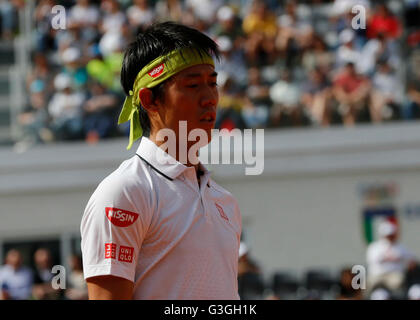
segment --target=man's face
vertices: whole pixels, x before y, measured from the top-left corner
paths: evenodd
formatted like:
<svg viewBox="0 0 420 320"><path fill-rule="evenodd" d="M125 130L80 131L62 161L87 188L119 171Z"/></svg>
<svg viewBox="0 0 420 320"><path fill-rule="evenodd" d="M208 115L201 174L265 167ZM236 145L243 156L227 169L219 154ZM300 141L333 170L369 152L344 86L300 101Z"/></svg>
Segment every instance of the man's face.
<svg viewBox="0 0 420 320"><path fill-rule="evenodd" d="M212 65L202 64L190 67L180 72L171 78L165 86L164 97L159 103L158 111L164 126L176 132L179 138L179 121L187 121L188 134L192 129L201 129L205 131L209 143L211 139L211 131L214 127L218 102L217 75ZM190 143L194 144L194 141Z"/></svg>

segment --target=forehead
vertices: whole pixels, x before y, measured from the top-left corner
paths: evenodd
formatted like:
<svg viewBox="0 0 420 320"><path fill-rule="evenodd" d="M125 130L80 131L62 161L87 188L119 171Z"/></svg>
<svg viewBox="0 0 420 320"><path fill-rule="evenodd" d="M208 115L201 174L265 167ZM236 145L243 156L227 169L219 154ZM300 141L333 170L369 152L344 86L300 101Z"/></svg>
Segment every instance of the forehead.
<svg viewBox="0 0 420 320"><path fill-rule="evenodd" d="M192 66L187 68L176 74L176 78L179 79L185 79L197 77L208 76L216 76L215 70L213 66L208 64L200 64L198 65Z"/></svg>

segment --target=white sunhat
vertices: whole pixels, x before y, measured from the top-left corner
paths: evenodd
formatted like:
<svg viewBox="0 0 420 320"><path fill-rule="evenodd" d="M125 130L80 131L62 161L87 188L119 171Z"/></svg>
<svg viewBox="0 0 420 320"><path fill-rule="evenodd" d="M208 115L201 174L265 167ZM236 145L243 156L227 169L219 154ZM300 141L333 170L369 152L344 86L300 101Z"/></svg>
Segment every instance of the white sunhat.
<svg viewBox="0 0 420 320"><path fill-rule="evenodd" d="M370 300L390 300L391 298L390 292L387 290L383 288L376 288L378 289L373 290L370 296Z"/></svg>
<svg viewBox="0 0 420 320"><path fill-rule="evenodd" d="M378 228L378 232L381 237L385 237L396 233L397 229L396 225L393 223L389 221L385 220L386 221L381 222Z"/></svg>
<svg viewBox="0 0 420 320"><path fill-rule="evenodd" d="M74 47L70 47L66 49L62 52L61 58L64 63L71 63L76 61L81 57L81 53L79 49Z"/></svg>
<svg viewBox="0 0 420 320"><path fill-rule="evenodd" d="M225 36L221 36L216 39L216 43L217 43L221 52L225 52L229 51L233 48L233 44L231 39L229 37Z"/></svg>
<svg viewBox="0 0 420 320"><path fill-rule="evenodd" d="M247 245L243 242L240 243L239 252L239 258L240 258L244 255L248 253L248 249Z"/></svg>
<svg viewBox="0 0 420 320"><path fill-rule="evenodd" d="M66 75L68 74L61 73L57 75L54 80L54 86L56 90L63 90L63 89L71 87L71 81L72 83L70 76Z"/></svg>
<svg viewBox="0 0 420 320"><path fill-rule="evenodd" d="M110 31L105 33L102 37L99 42L99 47L102 54L106 56L116 51L118 51L122 49L123 45L123 37L119 31Z"/></svg>
<svg viewBox="0 0 420 320"><path fill-rule="evenodd" d="M234 17L234 13L231 7L227 6L222 6L217 12L217 19L221 21L227 21L233 18Z"/></svg>
<svg viewBox="0 0 420 320"><path fill-rule="evenodd" d="M353 30L349 29L344 29L346 30L341 31L339 35L339 41L342 45L343 44L353 41L355 34Z"/></svg>

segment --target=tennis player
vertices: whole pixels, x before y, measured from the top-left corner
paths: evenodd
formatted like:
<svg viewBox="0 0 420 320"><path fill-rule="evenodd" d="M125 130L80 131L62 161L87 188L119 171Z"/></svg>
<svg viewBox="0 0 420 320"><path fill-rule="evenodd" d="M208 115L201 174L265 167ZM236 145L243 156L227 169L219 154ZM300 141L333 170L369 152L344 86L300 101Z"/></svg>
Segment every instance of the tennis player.
<svg viewBox="0 0 420 320"><path fill-rule="evenodd" d="M188 132L199 129L206 133L210 142L218 102L217 75L214 69L214 58L218 58L219 54L216 43L199 31L176 23L167 22L151 26L130 44L125 52L121 74L121 82L127 96L119 118L119 123L130 121L130 135L129 148L140 138L136 154L124 162L112 173L101 182L89 200L82 219L81 228L84 275L87 282L90 299L238 299L237 273L241 228L241 217L237 202L231 194L213 181L208 170L200 163L195 163L188 158L184 164L179 158L186 156L181 146L187 145L187 153L193 146L181 133L181 123L186 123ZM159 135L164 130L174 132L177 153L165 147ZM162 159L172 160L165 163Z"/></svg>

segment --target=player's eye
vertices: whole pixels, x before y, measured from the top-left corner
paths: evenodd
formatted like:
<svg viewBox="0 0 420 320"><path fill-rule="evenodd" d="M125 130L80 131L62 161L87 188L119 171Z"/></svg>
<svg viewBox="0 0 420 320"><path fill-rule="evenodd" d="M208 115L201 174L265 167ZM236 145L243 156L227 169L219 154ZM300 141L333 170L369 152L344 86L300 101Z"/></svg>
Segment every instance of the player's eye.
<svg viewBox="0 0 420 320"><path fill-rule="evenodd" d="M199 86L196 84L190 84L186 86L189 88L196 88Z"/></svg>

